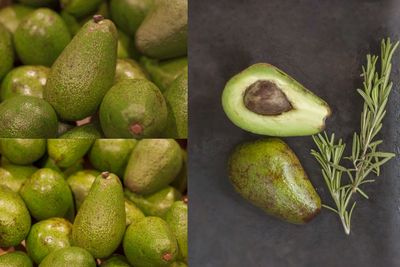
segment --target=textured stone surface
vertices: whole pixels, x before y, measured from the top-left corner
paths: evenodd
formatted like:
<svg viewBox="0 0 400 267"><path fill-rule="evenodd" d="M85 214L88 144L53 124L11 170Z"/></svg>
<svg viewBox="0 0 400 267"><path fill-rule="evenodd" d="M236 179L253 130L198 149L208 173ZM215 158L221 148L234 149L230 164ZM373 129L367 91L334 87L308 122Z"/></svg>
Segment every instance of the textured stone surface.
<svg viewBox="0 0 400 267"><path fill-rule="evenodd" d="M400 1L369 1L255 0L250 1L237 0L201 1L190 1L190 127L189 140L190 146L189 165L190 207L189 211L190 267L222 266L237 267L248 266L294 267L400 266L400 195L399 158L393 160L385 166L381 175L375 184L364 187L371 201L359 201L353 217L351 236L345 235L336 215L326 210L306 226L295 226L277 220L245 202L233 189L226 175L227 159L234 146L242 141L260 138L234 126L223 113L220 97L226 81L237 72L256 62L268 62L279 67L329 103L334 113L328 122L328 129L349 142L354 131L359 129L359 116L363 103L355 88L362 86L359 76L367 52L378 52L380 39L387 36L398 39L400 28ZM396 55L393 72L394 86L382 135L386 142L383 149L398 152L400 129L397 125L399 120L399 50ZM311 137L285 139L297 154L325 203L330 203L331 199L323 182L319 166L309 152L314 147Z"/></svg>

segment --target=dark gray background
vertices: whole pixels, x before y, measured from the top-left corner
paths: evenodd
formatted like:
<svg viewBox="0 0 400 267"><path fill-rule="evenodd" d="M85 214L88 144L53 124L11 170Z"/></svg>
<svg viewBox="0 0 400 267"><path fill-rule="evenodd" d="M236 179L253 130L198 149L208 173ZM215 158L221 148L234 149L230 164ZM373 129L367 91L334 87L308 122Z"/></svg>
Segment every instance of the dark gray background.
<svg viewBox="0 0 400 267"><path fill-rule="evenodd" d="M388 163L375 184L364 187L372 200L358 202L352 221L352 232L350 236L345 235L337 216L325 209L309 224L302 226L291 225L273 218L244 201L233 189L226 175L226 164L230 151L242 141L260 138L235 127L225 116L220 103L220 96L226 82L229 78L255 62L267 62L279 67L328 102L333 110L333 115L328 122L328 131L332 131L349 142L353 131L358 130L362 101L355 89L361 86L359 75L367 53L379 51L380 38L388 36L398 40L400 29L400 1L378 1L254 0L250 1L240 0L192 0L190 4L190 52L190 105L189 164L190 224L189 229L190 267L221 266L237 267L250 266L295 267L400 266L400 196L399 157ZM309 152L314 147L311 137L285 138L296 153L324 202L330 204L330 197L320 174L320 168ZM395 85L389 104L382 135L386 142L382 149L398 152L399 138L399 87ZM399 65L400 49L395 57L393 76L395 84L399 83Z"/></svg>

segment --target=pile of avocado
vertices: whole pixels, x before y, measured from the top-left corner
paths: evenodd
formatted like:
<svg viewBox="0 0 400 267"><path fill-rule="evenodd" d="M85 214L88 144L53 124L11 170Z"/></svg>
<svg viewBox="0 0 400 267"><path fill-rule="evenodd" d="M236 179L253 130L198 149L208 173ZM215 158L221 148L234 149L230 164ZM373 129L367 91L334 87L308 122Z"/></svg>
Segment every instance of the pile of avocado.
<svg viewBox="0 0 400 267"><path fill-rule="evenodd" d="M159 266L182 267L187 266L188 249L188 234L187 179L185 142L178 143L175 139L144 139L139 141L130 139L0 139L0 267L27 267L31 266L50 267L90 267L94 266L145 267Z"/></svg>
<svg viewBox="0 0 400 267"><path fill-rule="evenodd" d="M19 0L0 10L0 138L64 138L63 134L84 124L99 136L109 138L187 138L188 81L187 40L187 0Z"/></svg>

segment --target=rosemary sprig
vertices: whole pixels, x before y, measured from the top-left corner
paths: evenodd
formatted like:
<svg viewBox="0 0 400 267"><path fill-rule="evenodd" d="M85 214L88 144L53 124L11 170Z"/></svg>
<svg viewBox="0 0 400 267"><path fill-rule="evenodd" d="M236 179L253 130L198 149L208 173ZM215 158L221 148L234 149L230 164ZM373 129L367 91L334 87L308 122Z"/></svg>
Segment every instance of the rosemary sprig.
<svg viewBox="0 0 400 267"><path fill-rule="evenodd" d="M392 66L391 62L393 55L399 44L398 42L392 44L389 38L381 42L381 60L380 72L376 71L376 67L379 57L375 55L367 55L367 67L362 67L363 89L357 89L357 91L362 97L364 101L363 110L361 114L361 122L360 133L354 133L352 144L351 156L347 157L342 157L346 146L340 138L337 142L333 133L330 138L326 132L312 137L319 151L313 150L310 153L316 158L322 169L322 175L332 197L335 207L323 205L326 208L338 214L346 234L350 234L351 226L351 218L357 202L351 199L357 193L368 200L368 196L361 188L362 185L374 182L374 180L366 178L372 173L379 177L381 166L396 155L396 154L378 151L378 146L384 141L375 139L382 127L382 121L386 113L386 106L393 83L389 80ZM341 163L342 158L349 161L351 167L344 167ZM344 174L349 179L342 179Z"/></svg>

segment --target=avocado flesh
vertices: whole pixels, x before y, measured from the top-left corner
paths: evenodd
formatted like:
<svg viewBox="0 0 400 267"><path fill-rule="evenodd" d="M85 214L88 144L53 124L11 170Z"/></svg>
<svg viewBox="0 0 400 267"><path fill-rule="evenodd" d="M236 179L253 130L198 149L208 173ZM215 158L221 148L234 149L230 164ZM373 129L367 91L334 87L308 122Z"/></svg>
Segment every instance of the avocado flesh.
<svg viewBox="0 0 400 267"><path fill-rule="evenodd" d="M315 134L321 131L325 128L325 120L332 113L327 103L308 90L288 75L272 65L264 63L259 63L249 67L229 80L225 87L222 97L222 102L223 108L229 119L237 126L247 131L258 134L274 136L302 136ZM268 85L273 88L272 100L262 96L258 95L262 102L255 108L249 104L252 96L250 92L253 86L253 97L261 93L254 89L258 83L270 84ZM267 105L277 104L277 100L282 101L275 108Z"/></svg>

